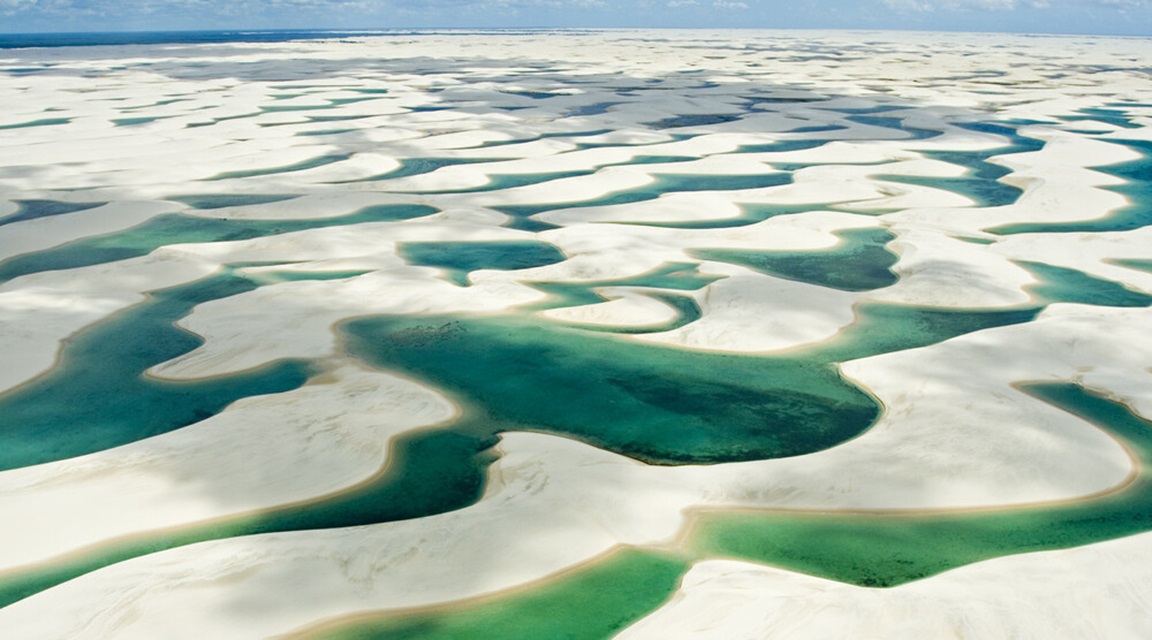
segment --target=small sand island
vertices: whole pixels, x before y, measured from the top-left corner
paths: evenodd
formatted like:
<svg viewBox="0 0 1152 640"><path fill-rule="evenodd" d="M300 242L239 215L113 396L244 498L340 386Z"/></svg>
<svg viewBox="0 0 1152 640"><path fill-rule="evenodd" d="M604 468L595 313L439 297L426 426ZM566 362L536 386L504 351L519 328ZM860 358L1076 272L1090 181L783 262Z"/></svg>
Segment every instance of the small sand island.
<svg viewBox="0 0 1152 640"><path fill-rule="evenodd" d="M826 639L1144 639L1152 620L1152 39L1138 38L827 31L582 30L351 35L286 42L161 43L0 50L0 634L5 640L335 638Z"/></svg>

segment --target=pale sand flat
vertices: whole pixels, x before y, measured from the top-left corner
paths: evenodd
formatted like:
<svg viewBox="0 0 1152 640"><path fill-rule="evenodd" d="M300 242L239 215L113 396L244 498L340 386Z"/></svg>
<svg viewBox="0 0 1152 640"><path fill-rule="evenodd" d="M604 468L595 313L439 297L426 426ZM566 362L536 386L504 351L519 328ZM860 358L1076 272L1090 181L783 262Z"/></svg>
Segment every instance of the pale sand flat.
<svg viewBox="0 0 1152 640"><path fill-rule="evenodd" d="M1122 284L1134 290L1152 294L1152 273L1118 265L1117 260L1142 260L1148 258L1148 247L1152 241L1152 226L1130 231L1102 233L1072 233L1024 234L1005 238L991 247L991 251L1011 259L1033 261L1074 269Z"/></svg>
<svg viewBox="0 0 1152 640"><path fill-rule="evenodd" d="M563 322L602 327L618 327L643 328L662 325L674 320L678 317L677 311L666 304L653 298L648 294L661 291L648 288L606 287L596 291L606 299L603 303L547 310L540 314L545 317Z"/></svg>
<svg viewBox="0 0 1152 640"><path fill-rule="evenodd" d="M670 485L663 492L630 490L651 468L565 439L523 434L526 447L502 445L505 455L495 463L484 499L472 507L435 516L366 527L255 536L204 543L128 561L82 577L0 610L0 626L10 638L184 637L251 638L284 633L319 620L370 609L421 606L472 597L537 580L608 551L620 543L648 544L671 538L681 526L680 508L698 495L698 491ZM545 440L549 454L530 443ZM55 614L46 617L43 607L51 607Z"/></svg>
<svg viewBox="0 0 1152 640"><path fill-rule="evenodd" d="M700 320L669 332L638 335L634 338L642 341L705 350L750 353L765 353L795 348L830 338L854 320L853 306L860 298L859 294L765 276L738 269L729 269L731 275L708 286L696 296L704 315ZM718 265L706 263L706 271L722 272Z"/></svg>
<svg viewBox="0 0 1152 640"><path fill-rule="evenodd" d="M177 203L146 201L131 202L121 201L106 204L100 207L74 213L21 221L0 227L0 260L53 247L86 237L116 232L142 223L158 215L175 212L183 207Z"/></svg>
<svg viewBox="0 0 1152 640"><path fill-rule="evenodd" d="M1025 640L1079 640L1084 638L1143 639L1152 621L1146 586L1152 579L1152 571L1145 559L1152 548L1152 533L1072 549L1037 553L988 560L897 587L882 589L864 588L764 566L728 560L698 562L684 578L679 590L668 604L614 637L620 640L679 638L694 640L753 640L782 636L799 639L842 637L881 639L956 638L962 640L1003 637Z"/></svg>
<svg viewBox="0 0 1152 640"><path fill-rule="evenodd" d="M388 443L399 433L444 422L457 414L454 405L436 392L409 381L367 369L355 362L337 363L296 391L241 399L220 414L180 430L94 454L0 473L0 506L8 516L0 526L0 535L6 542L0 550L0 571L36 562L106 540L139 532L205 521L314 498L340 491L367 479L388 465ZM252 442L257 447L237 446L239 442Z"/></svg>
<svg viewBox="0 0 1152 640"><path fill-rule="evenodd" d="M0 348L11 358L0 372L0 390L6 390L35 378L53 367L63 340L90 325L144 300L144 291L172 286L207 276L218 268L216 264L192 258L177 251L162 249L145 258L64 271L52 271L21 277L0 287Z"/></svg>

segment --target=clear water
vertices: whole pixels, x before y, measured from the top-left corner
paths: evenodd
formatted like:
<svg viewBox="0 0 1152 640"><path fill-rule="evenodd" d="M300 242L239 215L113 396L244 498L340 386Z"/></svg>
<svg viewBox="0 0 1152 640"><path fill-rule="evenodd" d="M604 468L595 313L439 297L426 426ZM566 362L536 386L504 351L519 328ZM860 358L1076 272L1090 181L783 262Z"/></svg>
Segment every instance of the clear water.
<svg viewBox="0 0 1152 640"><path fill-rule="evenodd" d="M29 128L33 127L52 126L64 125L71 122L71 118L44 118L15 124L4 125L0 125L0 130L7 130Z"/></svg>
<svg viewBox="0 0 1152 640"><path fill-rule="evenodd" d="M1096 393L1068 383L1026 384L1026 392L1096 424L1124 442L1138 459L1139 477L1119 492L1085 501L974 512L915 512L905 515L883 514L843 514L808 512L737 512L706 514L700 517L693 534L693 545L700 555L742 558L863 586L886 587L901 584L992 557L1084 545L1143 532L1152 528L1148 515L1152 510L1152 424L1132 414L1127 408Z"/></svg>
<svg viewBox="0 0 1152 640"><path fill-rule="evenodd" d="M50 200L12 200L18 207L17 211L0 219L0 226L33 219L48 217L73 213L103 206L107 202L97 202L75 203Z"/></svg>
<svg viewBox="0 0 1152 640"><path fill-rule="evenodd" d="M405 614L382 614L377 618L338 626L307 635L309 639L348 640L402 640L406 639L437 640L486 640L496 637L508 640L595 640L610 637L660 605L673 594L687 565L684 559L675 555L632 549L623 549L587 568L494 600L480 599L442 610Z"/></svg>
<svg viewBox="0 0 1152 640"><path fill-rule="evenodd" d="M869 396L842 380L835 370L826 364L674 350L620 340L610 334L576 330L524 318L377 318L351 321L344 326L350 351L380 368L402 371L446 391L479 413L495 432L510 429L542 430L568 436L654 464L716 462L792 455L821 449L858 434L873 422L880 409ZM549 389L549 402L540 402L535 390Z"/></svg>
<svg viewBox="0 0 1152 640"><path fill-rule="evenodd" d="M886 228L874 229L856 229L836 232L841 241L837 246L825 251L765 251L722 249L698 249L690 252L691 256L706 260L726 262L746 267L769 275L847 291L867 291L895 284L898 276L890 270L899 258L885 247L894 237Z"/></svg>
<svg viewBox="0 0 1152 640"><path fill-rule="evenodd" d="M628 549L532 590L443 610L404 614L380 614L316 632L308 638L355 639L500 637L597 639L607 637L664 604L693 560L721 557L753 561L865 587L892 587L993 557L1078 546L1144 532L1152 528L1152 521L1146 517L1152 508L1152 425L1111 400L1072 384L1054 383L1025 386L1025 392L1087 419L1124 441L1139 459L1142 470L1137 479L1121 491L1086 501L984 511L837 514L824 512L752 511L705 512L695 518L683 555L642 555ZM612 601L588 603L603 594Z"/></svg>
<svg viewBox="0 0 1152 640"><path fill-rule="evenodd" d="M370 615L309 634L309 638L354 639L500 637L606 638L663 605L693 561L721 557L753 561L865 587L892 587L993 557L1078 546L1144 532L1152 527L1146 516L1152 508L1152 425L1113 401L1070 383L1048 383L1024 386L1026 392L1103 427L1137 453L1142 470L1136 481L1118 492L1087 501L982 511L912 511L905 513L841 513L756 510L703 512L695 518L685 548L675 556L625 550L535 588L489 600L425 612ZM605 595L610 601L588 603Z"/></svg>
<svg viewBox="0 0 1152 640"><path fill-rule="evenodd" d="M1116 265L1147 272L1152 272L1152 259L1121 259L1113 261Z"/></svg>
<svg viewBox="0 0 1152 640"><path fill-rule="evenodd" d="M1058 302L1121 307L1143 307L1152 306L1152 295L1130 289L1119 283L1094 276L1072 269L1034 262L1020 261L1019 264L1030 271L1040 280L1039 284L1029 287L1029 292L1034 296L1048 303Z"/></svg>
<svg viewBox="0 0 1152 640"><path fill-rule="evenodd" d="M1016 223L987 229L991 234L1010 235L1025 233L1092 232L1115 232L1128 231L1152 225L1152 141L1127 140L1123 141L1109 140L1129 147L1143 156L1135 160L1094 168L1094 170L1124 179L1124 184L1103 188L1123 194L1131 204L1111 212L1103 218L1091 220L1045 223Z"/></svg>
<svg viewBox="0 0 1152 640"><path fill-rule="evenodd" d="M161 117L135 117L133 118L121 118L112 120L113 124L117 126L132 126L150 123L164 118Z"/></svg>
<svg viewBox="0 0 1152 640"><path fill-rule="evenodd" d="M397 254L412 265L440 267L449 280L460 286L469 286L468 273L483 269L508 270L524 269L562 262L567 257L553 245L536 241L503 241L499 242L406 242L397 244Z"/></svg>
<svg viewBox="0 0 1152 640"><path fill-rule="evenodd" d="M653 174L654 180L650 183L631 189L610 193L598 198L580 201L531 205L512 205L490 207L514 218L506 225L512 228L530 231L538 231L555 227L548 223L532 219L532 216L543 212L583 207L616 205L651 200L667 193L695 191L724 191L765 188L791 183L791 174L783 172L774 173L742 175L658 174Z"/></svg>
<svg viewBox="0 0 1152 640"><path fill-rule="evenodd" d="M256 284L227 272L191 283L151 293L147 301L120 312L70 338L60 352L57 364L49 373L0 395L0 471L91 453L170 431L212 416L238 398L286 391L300 386L308 376L308 365L297 362L280 362L251 371L194 382L169 382L142 376L145 369L193 350L203 341L172 323L187 314L195 304L252 290Z"/></svg>
<svg viewBox="0 0 1152 640"><path fill-rule="evenodd" d="M84 238L41 251L16 256L0 263L0 282L28 274L88 266L143 256L162 246L181 243L235 241L324 227L351 225L369 222L404 220L430 215L438 210L424 205L379 205L362 209L349 215L325 219L271 220L226 219L176 214L157 216L137 226L115 233ZM205 200L191 199L211 206L199 207L209 209L227 205L218 203L235 201L230 198L218 200L206 195Z"/></svg>
<svg viewBox="0 0 1152 640"><path fill-rule="evenodd" d="M109 541L45 565L22 571L11 571L0 579L0 608L80 575L135 557L203 541L264 533L355 526L424 517L465 507L476 502L482 494L487 466L496 458L491 448L497 441L490 436L469 434L467 427L452 430L425 430L401 435L394 440L389 451L387 469L359 487L326 499L268 509L258 513L217 519L212 522L137 534L131 537Z"/></svg>
<svg viewBox="0 0 1152 640"><path fill-rule="evenodd" d="M549 294L550 298L542 303L524 308L529 311L599 303L607 300L595 291L605 287L646 287L656 289L669 289L681 291L694 291L720 279L720 276L707 276L699 273L699 264L684 262L674 262L663 264L649 272L635 276L615 279L575 282L529 282L528 284Z"/></svg>

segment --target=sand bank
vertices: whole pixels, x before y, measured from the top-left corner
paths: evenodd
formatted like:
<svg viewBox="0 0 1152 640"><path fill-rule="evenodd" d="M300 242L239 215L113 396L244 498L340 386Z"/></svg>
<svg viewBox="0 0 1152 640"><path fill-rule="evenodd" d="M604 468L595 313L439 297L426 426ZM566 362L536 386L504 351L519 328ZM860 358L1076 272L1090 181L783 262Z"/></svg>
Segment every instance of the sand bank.
<svg viewBox="0 0 1152 640"><path fill-rule="evenodd" d="M27 565L117 537L196 523L344 491L387 465L386 446L396 435L450 418L454 405L440 393L342 360L338 323L370 314L527 314L547 296L534 282L586 284L615 300L550 311L541 320L633 329L667 321L669 309L649 296L662 287L596 285L680 264L699 273L699 319L671 332L626 338L698 350L789 354L853 339L852 322L880 303L967 313L1029 312L1053 301L1035 319L841 364L841 371L885 405L874 428L832 449L793 458L704 466L652 467L553 435L505 433L485 496L474 506L431 517L352 528L261 535L198 544L117 563L0 610L0 629L13 638L264 637L362 611L448 604L549 578L621 544L663 545L677 537L689 509L738 507L834 510L974 508L1082 498L1118 486L1133 469L1126 451L1097 428L1014 389L1022 381L1075 381L1152 415L1147 310L1043 293L1030 262L1075 269L1135 292L1152 292L1148 271L1123 261L1147 259L1146 230L1008 233L1001 226L1106 220L1143 196L1124 193L1121 167L1143 156L1128 140L1152 140L1152 85L1130 62L1152 54L1144 40L921 34L624 32L354 38L283 45L193 46L4 51L0 59L40 72L0 75L8 102L0 123L0 213L12 215L19 201L108 202L104 207L0 225L0 259L122 230L172 212L224 220L220 236L206 242L172 243L130 260L18 277L0 287L5 389L48 371L67 337L145 299L147 291L192 281L236 263L263 286L201 304L178 324L206 338L201 348L151 368L150 375L189 380L240 371L288 357L308 359L327 373L294 392L247 398L184 430L74 459L0 473L0 500L15 529L4 532L4 567ZM848 624L920 637L947 632L1123 637L1146 626L1138 537L1072 551L993 560L894 590L864 590L766 568L705 561L688 576L682 597L626 635L667 637L670 628L749 638L784 629L817 637ZM848 292L699 257L706 249L815 253L839 250L850 230L889 231L894 284ZM402 258L404 243L542 241L562 251L563 260L523 269L480 269L461 275ZM334 226L337 218L391 205L432 207L425 218ZM264 237L233 238L228 223L311 220L333 223ZM295 197L216 207L187 205L187 196ZM1071 592L1091 594L1092 611L1073 621L1060 614L1087 610L1061 598ZM783 601L787 611L766 619L763 608Z"/></svg>

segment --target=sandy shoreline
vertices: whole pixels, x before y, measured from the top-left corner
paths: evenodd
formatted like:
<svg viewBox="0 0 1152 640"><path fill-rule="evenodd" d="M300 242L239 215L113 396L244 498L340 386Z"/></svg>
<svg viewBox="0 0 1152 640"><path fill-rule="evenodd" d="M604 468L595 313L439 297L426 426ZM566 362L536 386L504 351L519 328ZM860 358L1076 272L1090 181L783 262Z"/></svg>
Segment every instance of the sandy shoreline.
<svg viewBox="0 0 1152 640"><path fill-rule="evenodd" d="M90 455L0 472L0 576L111 540L340 494L381 472L392 440L459 415L452 395L346 358L338 326L364 316L527 316L535 321L640 332L619 339L671 348L780 357L849 338L863 311L877 305L972 314L1042 309L1032 321L983 328L932 344L849 360L838 369L885 408L877 423L858 437L826 450L791 458L710 465L651 466L559 436L514 431L503 434L484 497L472 506L430 517L359 527L278 533L210 541L119 562L0 609L2 636L16 638L270 637L370 611L446 607L551 580L623 546L658 549L677 540L689 514L714 508L904 513L996 509L1099 498L1131 481L1134 460L1116 440L1081 419L1018 391L1021 382L1075 382L1152 417L1152 348L1146 342L1152 274L1116 262L1147 258L1152 226L1069 233L1058 225L1111 218L1145 196L1122 191L1152 135L1152 82L1128 61L1152 53L1147 39L932 34L626 31L369 39L291 43L2 51L0 61L41 71L0 76L10 101L1 122L0 153L0 261L88 239L101 251L136 226L174 212L214 227L193 241L156 235L137 257L18 276L0 284L0 390L17 390L53 368L64 343L116 313L148 304L148 292L203 279L235 264L261 286L199 304L175 324L203 338L201 347L149 367L145 375L189 384L291 358L309 360L324 372L294 391L246 398L186 428ZM621 638L825 636L835 629L891 629L893 637L985 637L1007 628L1024 637L1133 637L1148 622L1146 534L1069 550L991 559L891 590L871 590L732 560L700 560L667 606L622 633ZM705 251L744 251L771 260L849 251L843 232L888 231L892 283L859 291L825 286L792 262L787 277L700 256ZM445 269L404 259L406 244L486 246L460 287ZM556 248L562 260L509 269L498 245L529 240ZM548 295L535 283L586 285L603 299L538 313ZM678 317L656 294L690 297L701 317L673 330L642 333ZM2 224L29 201L106 204ZM676 290L677 280L644 279L671 265L691 266L699 286ZM411 216L339 223L382 207L424 207ZM1084 621L1071 620L1073 590L1090 601ZM1033 263L1066 270L1038 276Z"/></svg>

